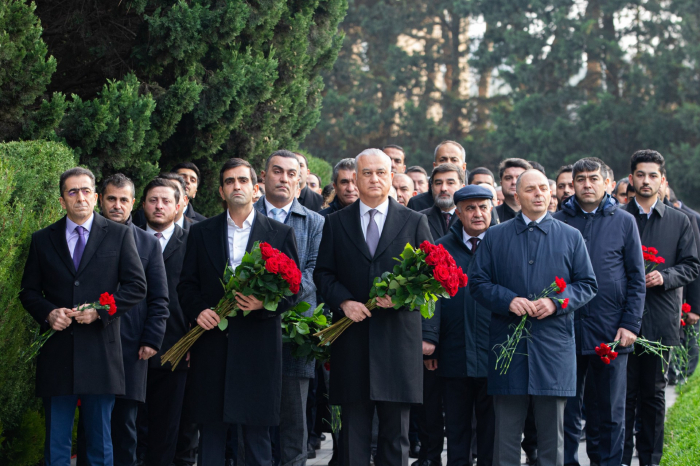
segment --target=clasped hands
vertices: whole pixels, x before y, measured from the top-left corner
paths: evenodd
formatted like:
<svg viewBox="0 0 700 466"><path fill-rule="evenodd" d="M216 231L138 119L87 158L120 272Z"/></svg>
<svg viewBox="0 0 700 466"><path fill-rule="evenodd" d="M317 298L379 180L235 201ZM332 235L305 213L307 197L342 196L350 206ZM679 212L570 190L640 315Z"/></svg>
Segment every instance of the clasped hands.
<svg viewBox="0 0 700 466"><path fill-rule="evenodd" d="M354 322L359 322L372 315L371 313L363 303L351 300L347 300L341 303L340 308L346 316ZM378 307L385 308L393 308L394 305L390 296L386 296L382 297L378 297L376 302Z"/></svg>
<svg viewBox="0 0 700 466"><path fill-rule="evenodd" d="M254 311L264 309L263 302L253 296L245 296L239 292L236 292L235 298L239 309L243 311ZM197 324L205 330L211 330L219 324L220 319L216 312L211 309L204 309L199 315L196 320Z"/></svg>
<svg viewBox="0 0 700 466"><path fill-rule="evenodd" d="M50 312L47 318L48 323L53 330L60 331L64 330L71 325L73 317L77 323L84 324L90 324L99 318L99 315L95 309L87 309L83 311L78 311L76 307L71 309L65 308L57 308Z"/></svg>
<svg viewBox="0 0 700 466"><path fill-rule="evenodd" d="M555 313L556 311L556 306L550 298L542 298L535 301L531 301L526 298L516 297L510 302L509 311L519 316L528 315L539 320L543 319Z"/></svg>

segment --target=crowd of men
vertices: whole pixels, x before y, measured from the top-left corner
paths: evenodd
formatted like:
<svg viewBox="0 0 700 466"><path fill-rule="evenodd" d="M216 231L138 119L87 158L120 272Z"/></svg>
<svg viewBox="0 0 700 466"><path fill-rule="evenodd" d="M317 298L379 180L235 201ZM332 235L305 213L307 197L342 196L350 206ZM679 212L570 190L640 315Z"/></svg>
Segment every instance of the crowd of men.
<svg viewBox="0 0 700 466"><path fill-rule="evenodd" d="M133 182L121 173L106 176L97 190L94 174L80 166L64 172L58 181L65 217L33 235L22 281L21 303L44 330L55 330L37 357L36 394L43 399L46 418L45 465L70 465L75 408L79 406L78 465L300 466L315 455L326 432L333 436L333 466L402 465L439 466L446 437L448 465L516 466L525 452L528 464L547 466L578 465L579 443L585 434L590 464L610 466L630 465L635 448L641 466L659 465L663 451L665 388L669 380L669 350L659 357L634 346L638 337L676 347L687 337L681 326L698 326L700 303L699 214L676 199L667 183L663 155L644 149L631 155L629 177L615 183L612 170L601 159L585 158L560 168L552 181L538 163L512 157L500 163L497 175L482 166L468 171L465 149L454 140L436 146L432 172L406 164L406 152L398 145L369 150L335 164L329 188L309 171L306 157L283 149L270 154L259 174L245 159L228 159L220 169L218 192L226 209L208 220L193 209L201 178L197 166L187 161L149 181L138 199ZM391 269L407 242L418 247L424 240L442 245L469 276L469 284L450 299L439 298L432 320L393 305L390 297L378 298L376 310L366 308L374 278ZM224 331L214 309L224 293L221 283L226 266L237 267L256 241L265 241L294 259L302 273L302 289L270 312L256 296L235 295L239 308L252 313L231 317ZM299 302L323 303L334 321L346 316L355 322L332 344L330 365L295 357L281 338L280 314ZM196 324L206 330L180 365L161 364L160 357ZM506 372L496 368L497 350L525 315L528 327ZM105 292L114 294L118 311L76 310L79 304L94 302ZM665 262L647 274L641 246L654 247ZM597 345L619 341L617 358L607 364L594 352ZM537 297L557 276L568 284L555 299ZM329 433L330 405L341 407L341 429ZM681 313L682 303L691 304L691 313Z"/></svg>

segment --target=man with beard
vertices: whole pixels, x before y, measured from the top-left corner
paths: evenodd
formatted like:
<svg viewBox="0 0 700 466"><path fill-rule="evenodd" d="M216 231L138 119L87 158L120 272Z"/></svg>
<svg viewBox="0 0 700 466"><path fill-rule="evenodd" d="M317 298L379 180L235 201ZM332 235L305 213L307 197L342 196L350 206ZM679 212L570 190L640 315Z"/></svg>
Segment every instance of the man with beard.
<svg viewBox="0 0 700 466"><path fill-rule="evenodd" d="M434 193L434 205L430 208L424 210L420 212L428 217L428 221L433 238L437 239L447 234L450 228L459 219L454 214L455 210L455 206L453 198L455 192L464 186L464 172L456 165L450 163L439 165L434 168L431 177L431 192Z"/></svg>
<svg viewBox="0 0 700 466"><path fill-rule="evenodd" d="M603 162L596 158L584 158L572 165L575 195L567 200L561 210L552 216L578 229L584 237L598 285L598 294L575 313L576 355L577 372L576 395L568 399L565 411L564 465L579 465L578 452L582 428L582 409L585 401L587 434L595 432L595 437L587 435L590 462L603 466L620 466L623 451L625 396L627 381L627 360L640 329L646 291L641 244L635 220L614 201L607 192L610 181ZM620 340L617 358L605 365L595 351L596 345Z"/></svg>
<svg viewBox="0 0 700 466"><path fill-rule="evenodd" d="M332 181L335 192L335 199L330 203L329 207L318 212L324 217L345 207L355 202L359 196L355 180L355 159L351 158L346 158L337 163L333 170Z"/></svg>
<svg viewBox="0 0 700 466"><path fill-rule="evenodd" d="M559 206L563 205L564 201L574 194L573 179L573 165L565 165L560 168L555 179L556 185L556 196L559 202Z"/></svg>
<svg viewBox="0 0 700 466"><path fill-rule="evenodd" d="M504 200L502 204L495 209L499 220L502 223L512 219L516 216L520 209L515 197L516 191L516 183L518 178L523 172L533 168L526 160L518 158L511 158L503 161L499 164L499 176L501 183Z"/></svg>
<svg viewBox="0 0 700 466"><path fill-rule="evenodd" d="M454 141L446 140L437 145L435 149L433 167L448 163L455 165L461 168L463 173L467 171L466 154L465 149L458 143ZM412 198L408 204L408 208L418 211L428 209L434 205L434 195L429 190Z"/></svg>
<svg viewBox="0 0 700 466"><path fill-rule="evenodd" d="M682 288L697 278L700 268L695 241L690 222L686 215L665 205L658 197L660 187L665 181L664 173L665 161L661 154L652 150L639 150L632 155L629 181L637 196L622 208L635 217L641 239L641 245L658 249L658 255L666 260L655 269L645 275L646 285L645 312L643 317L640 336L652 341L658 341L667 346L679 346L679 336L682 299ZM664 352L663 359L637 348L628 358L627 371L627 388L625 418L625 442L622 463L630 466L635 445L638 452L640 465L660 465L663 449L666 375L664 371L670 356L668 351ZM634 426L636 418L640 418L640 429L635 438Z"/></svg>

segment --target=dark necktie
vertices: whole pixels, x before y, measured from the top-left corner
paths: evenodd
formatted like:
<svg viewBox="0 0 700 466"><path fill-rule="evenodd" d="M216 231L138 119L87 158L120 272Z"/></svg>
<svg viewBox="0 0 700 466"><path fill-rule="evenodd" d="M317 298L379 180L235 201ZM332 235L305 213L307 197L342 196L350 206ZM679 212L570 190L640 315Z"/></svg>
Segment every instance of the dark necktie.
<svg viewBox="0 0 700 466"><path fill-rule="evenodd" d="M451 218L452 215L450 213L446 212L442 212L443 217L444 217L446 227L449 231L450 222Z"/></svg>
<svg viewBox="0 0 700 466"><path fill-rule="evenodd" d="M74 231L78 233L78 239L74 249L73 258L74 266L76 271L78 270L84 251L86 243L84 234L87 230L81 226L76 226Z"/></svg>
<svg viewBox="0 0 700 466"><path fill-rule="evenodd" d="M475 253L477 248L480 241L481 240L477 237L472 237L468 240L471 244L471 249L472 253Z"/></svg>
<svg viewBox="0 0 700 466"><path fill-rule="evenodd" d="M153 234L155 235L154 236L159 240L163 237L163 234L161 232L157 232Z"/></svg>
<svg viewBox="0 0 700 466"><path fill-rule="evenodd" d="M366 242L371 256L374 256L379 240L379 234L378 227L374 219L377 209L372 209L368 211L370 216L366 232Z"/></svg>
<svg viewBox="0 0 700 466"><path fill-rule="evenodd" d="M535 221L531 221L528 225L528 227L533 228L537 226L537 223Z"/></svg>

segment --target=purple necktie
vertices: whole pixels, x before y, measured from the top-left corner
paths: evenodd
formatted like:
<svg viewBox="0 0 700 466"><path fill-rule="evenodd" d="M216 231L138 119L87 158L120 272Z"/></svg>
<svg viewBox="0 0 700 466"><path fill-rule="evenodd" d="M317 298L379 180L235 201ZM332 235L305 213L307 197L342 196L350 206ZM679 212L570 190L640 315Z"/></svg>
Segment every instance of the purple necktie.
<svg viewBox="0 0 700 466"><path fill-rule="evenodd" d="M448 212L443 212L442 214L444 218L446 225L446 227L449 231L451 217L452 215Z"/></svg>
<svg viewBox="0 0 700 466"><path fill-rule="evenodd" d="M78 233L78 239L74 249L73 258L75 268L76 272L79 268L86 244L84 235L87 230L81 226L76 226L74 231Z"/></svg>
<svg viewBox="0 0 700 466"><path fill-rule="evenodd" d="M367 226L366 235L366 242L371 256L374 256L379 240L379 233L378 226L375 221L374 218L377 211L376 209L372 209L368 211L370 218Z"/></svg>
<svg viewBox="0 0 700 466"><path fill-rule="evenodd" d="M471 249L472 253L475 253L477 248L480 241L481 240L477 237L473 237L469 238L469 240L470 244L471 242L472 247Z"/></svg>

